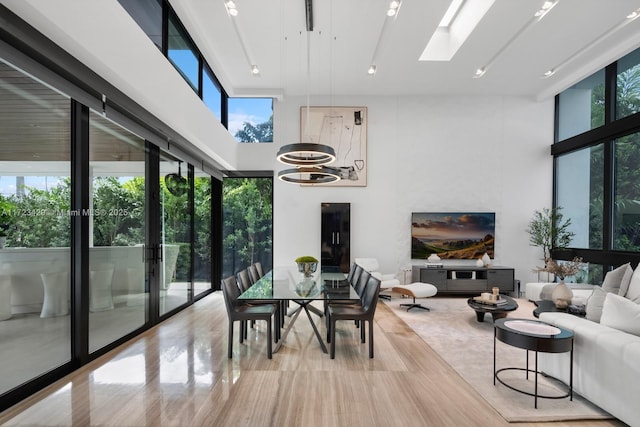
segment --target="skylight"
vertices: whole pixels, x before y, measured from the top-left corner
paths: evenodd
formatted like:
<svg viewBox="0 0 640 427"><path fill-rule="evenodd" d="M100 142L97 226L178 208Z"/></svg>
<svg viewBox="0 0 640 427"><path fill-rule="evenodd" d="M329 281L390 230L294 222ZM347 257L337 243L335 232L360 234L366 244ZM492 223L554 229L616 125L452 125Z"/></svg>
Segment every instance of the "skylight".
<svg viewBox="0 0 640 427"><path fill-rule="evenodd" d="M463 44L496 0L452 0L452 3L445 13L438 27L429 41L419 59L421 61L450 61Z"/></svg>

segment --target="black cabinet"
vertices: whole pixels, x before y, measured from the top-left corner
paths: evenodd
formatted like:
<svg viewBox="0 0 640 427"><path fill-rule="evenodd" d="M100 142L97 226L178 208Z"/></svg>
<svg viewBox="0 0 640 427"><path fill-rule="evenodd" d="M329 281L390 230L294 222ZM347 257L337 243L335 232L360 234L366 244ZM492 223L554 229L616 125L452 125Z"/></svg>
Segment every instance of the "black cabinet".
<svg viewBox="0 0 640 427"><path fill-rule="evenodd" d="M350 203L321 203L321 271L340 271L348 274L350 267Z"/></svg>
<svg viewBox="0 0 640 427"><path fill-rule="evenodd" d="M433 268L414 265L412 269L412 280L415 282L429 283L437 287L439 294L478 294L482 292L491 292L493 287L498 287L501 293L515 293L514 269L506 267L494 267L490 268L465 266L457 266L451 265L438 268Z"/></svg>

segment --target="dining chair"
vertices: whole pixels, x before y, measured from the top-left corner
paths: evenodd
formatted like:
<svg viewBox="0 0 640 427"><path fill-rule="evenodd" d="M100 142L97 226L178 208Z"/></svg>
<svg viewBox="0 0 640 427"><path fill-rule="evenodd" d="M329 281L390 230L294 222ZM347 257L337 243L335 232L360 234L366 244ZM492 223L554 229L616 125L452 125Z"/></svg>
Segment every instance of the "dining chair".
<svg viewBox="0 0 640 427"><path fill-rule="evenodd" d="M354 261L354 263L352 263L348 274L346 278L347 282L348 280L350 283L353 278L354 273L355 275L355 271L357 266L357 265Z"/></svg>
<svg viewBox="0 0 640 427"><path fill-rule="evenodd" d="M260 277L264 276L264 270L262 265L260 261L254 263L254 264L257 270L259 278Z"/></svg>
<svg viewBox="0 0 640 427"><path fill-rule="evenodd" d="M364 303L363 298L364 298L365 290L370 278L372 277L370 273L363 269L361 269L357 283L354 284L355 291L361 299L357 300L342 299L336 298L332 298L330 293L326 299L326 305L325 312L326 316L327 338L327 342L331 342L332 338L330 333L330 329L331 321L330 323L331 313L329 309L332 306L345 306L362 307ZM365 342L365 332L363 327L361 330L361 338L362 342ZM359 327L362 322L357 319L354 319L356 327Z"/></svg>
<svg viewBox="0 0 640 427"><path fill-rule="evenodd" d="M251 264L247 269L248 275L251 282L251 284L255 284L260 278L257 268L255 264Z"/></svg>
<svg viewBox="0 0 640 427"><path fill-rule="evenodd" d="M276 312L277 308L277 304L265 304L255 305L242 302L237 299L241 294L236 282L235 277L230 276L222 280L222 289L229 320L228 341L228 358L232 358L233 340L233 325L235 321L265 320L267 323L267 355L270 360L272 357L272 318ZM243 331L241 330L239 336L239 342L243 343Z"/></svg>
<svg viewBox="0 0 640 427"><path fill-rule="evenodd" d="M369 323L369 358L373 358L374 354L373 331L373 321L377 305L380 285L380 280L372 276L367 281L362 299L362 306L350 305L329 305L330 327L330 358L335 359L335 336L336 322L342 320L357 320L361 321L361 339L364 343L364 334L365 322Z"/></svg>
<svg viewBox="0 0 640 427"><path fill-rule="evenodd" d="M244 292L249 289L252 285L253 284L250 279L249 273L247 269L244 269L239 271L236 276L237 278L237 282L239 286L241 291Z"/></svg>
<svg viewBox="0 0 640 427"><path fill-rule="evenodd" d="M283 327L284 321L283 311L281 301L259 299L261 300L244 300L246 303L254 305L269 304L278 304L278 309L276 313L275 331L274 338L276 341L280 339L280 329ZM248 268L238 272L237 277L237 281L240 287L241 293L247 291L255 282L251 281ZM243 329L245 338L247 337L248 329L245 324ZM256 322L252 321L251 323L252 327Z"/></svg>
<svg viewBox="0 0 640 427"><path fill-rule="evenodd" d="M365 271L362 267L356 264L354 265L356 265L351 280L350 278L350 283L355 287L363 271Z"/></svg>

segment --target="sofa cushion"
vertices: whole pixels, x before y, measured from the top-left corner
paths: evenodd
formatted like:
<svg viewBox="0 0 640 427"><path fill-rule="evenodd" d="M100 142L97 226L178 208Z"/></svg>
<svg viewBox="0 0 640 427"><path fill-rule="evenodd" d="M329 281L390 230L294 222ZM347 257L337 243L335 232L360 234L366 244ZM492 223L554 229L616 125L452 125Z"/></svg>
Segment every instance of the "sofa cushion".
<svg viewBox="0 0 640 427"><path fill-rule="evenodd" d="M640 262L633 274L627 291L624 296L628 299L636 303L640 303Z"/></svg>
<svg viewBox="0 0 640 427"><path fill-rule="evenodd" d="M621 331L627 332L640 337L640 305L624 297L612 293L608 293L605 298L600 324L611 327Z"/></svg>
<svg viewBox="0 0 640 427"><path fill-rule="evenodd" d="M600 322L600 320L605 299L607 295L607 292L599 286L595 286L593 291L591 295L588 299L586 305L586 319L596 322Z"/></svg>
<svg viewBox="0 0 640 427"><path fill-rule="evenodd" d="M622 284L623 279L625 275L627 267L631 268L630 267L629 263L620 266L606 273L604 280L602 284L602 289L608 292L612 292L618 294Z"/></svg>
<svg viewBox="0 0 640 427"><path fill-rule="evenodd" d="M627 292L630 285L631 279L633 275L634 271L631 267L629 263L626 263L627 267L626 267L625 271L618 294L618 295L623 296L625 296Z"/></svg>

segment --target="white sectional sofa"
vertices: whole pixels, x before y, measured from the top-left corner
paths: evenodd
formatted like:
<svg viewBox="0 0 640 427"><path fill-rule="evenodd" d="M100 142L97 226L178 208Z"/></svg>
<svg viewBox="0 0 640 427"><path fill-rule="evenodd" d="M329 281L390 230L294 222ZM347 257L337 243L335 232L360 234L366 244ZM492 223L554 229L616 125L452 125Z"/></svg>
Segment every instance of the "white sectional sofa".
<svg viewBox="0 0 640 427"><path fill-rule="evenodd" d="M574 332L574 370L573 379L574 391L619 419L631 426L640 426L640 337L579 317L565 313L546 312L540 314L540 320L570 330ZM550 353L539 353L539 369L569 384L569 353L554 354Z"/></svg>
<svg viewBox="0 0 640 427"><path fill-rule="evenodd" d="M602 286L595 286L587 301L585 318L559 312L545 312L540 314L540 321L573 331L574 335L573 381L574 391L617 418L631 426L640 427L640 265L633 271L629 265L625 264L607 273ZM539 353L538 369L557 378L568 384L570 375L569 364L570 353L553 354L549 353Z"/></svg>

